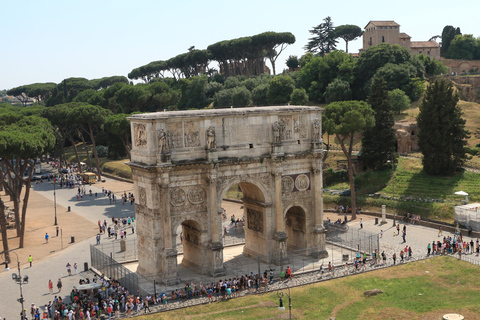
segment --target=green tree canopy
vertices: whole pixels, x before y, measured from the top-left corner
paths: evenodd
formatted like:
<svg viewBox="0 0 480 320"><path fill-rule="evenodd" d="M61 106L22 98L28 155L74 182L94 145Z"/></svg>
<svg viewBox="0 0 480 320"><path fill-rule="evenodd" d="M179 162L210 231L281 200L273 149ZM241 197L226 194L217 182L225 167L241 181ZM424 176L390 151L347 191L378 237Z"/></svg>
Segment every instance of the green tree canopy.
<svg viewBox="0 0 480 320"><path fill-rule="evenodd" d="M440 53L442 57L446 57L447 55L448 50L452 41L457 34L461 34L459 27L455 29L452 25L448 25L443 28L441 39L442 38L441 44Z"/></svg>
<svg viewBox="0 0 480 320"><path fill-rule="evenodd" d="M461 35L456 35L451 42L449 47L446 53L446 58L453 59L460 59L471 60L480 58L478 53L478 49L477 40L471 34Z"/></svg>
<svg viewBox="0 0 480 320"><path fill-rule="evenodd" d="M327 16L324 20L324 22L315 27L309 31L313 36L309 40L307 44L304 48L307 52L309 52L323 56L335 50L337 42L335 34L335 29L332 22L331 17Z"/></svg>
<svg viewBox="0 0 480 320"><path fill-rule="evenodd" d="M347 159L347 168L351 193L352 219L356 219L356 203L354 181L354 175L352 161L352 154L355 135L370 127L373 127L375 123L374 112L370 106L365 101L342 101L332 103L326 106L323 115L323 129L327 134L336 136Z"/></svg>
<svg viewBox="0 0 480 320"><path fill-rule="evenodd" d="M293 80L291 77L284 75L286 76L278 76L274 77L270 83L267 93L268 102L272 105L278 105L287 104L290 100L290 96L295 88Z"/></svg>
<svg viewBox="0 0 480 320"><path fill-rule="evenodd" d="M305 90L306 89L301 88L297 88L295 89L294 89L290 97L290 104L295 105L306 105L308 101L308 95Z"/></svg>
<svg viewBox="0 0 480 320"><path fill-rule="evenodd" d="M408 109L411 103L411 101L409 97L405 94L405 92L400 89L395 89L393 90L388 92L388 99L392 112L396 114L399 114L404 111Z"/></svg>
<svg viewBox="0 0 480 320"><path fill-rule="evenodd" d="M375 78L372 83L372 87L368 98L368 102L375 113L375 125L364 129L362 136L362 159L364 164L367 168L376 170L385 166L388 159L388 153L395 153L395 148L396 136L393 128L394 124L393 114L390 106L386 82L380 78Z"/></svg>
<svg viewBox="0 0 480 320"><path fill-rule="evenodd" d="M361 36L362 36L363 32L361 28L355 25L350 25L346 24L348 25L342 25L335 28L335 37L340 38L344 40L346 44L346 53L348 53L348 44L349 42L354 40Z"/></svg>
<svg viewBox="0 0 480 320"><path fill-rule="evenodd" d="M456 93L454 93L453 85L442 78L429 85L420 106L420 110L417 120L419 128L418 140L418 144L423 156L422 160L425 172L432 175L449 175L454 174L455 170L463 166L467 158L465 148L469 134L465 127L466 120L462 118L462 110L457 104L459 99Z"/></svg>
<svg viewBox="0 0 480 320"><path fill-rule="evenodd" d="M328 85L337 78L347 82L353 81L353 76L355 68L355 62L351 56L340 51L335 51L324 57L314 57L299 70L298 75L298 80L300 87L306 89L310 99L314 101L320 101L324 99L324 94Z"/></svg>
<svg viewBox="0 0 480 320"><path fill-rule="evenodd" d="M328 84L324 95L326 103L331 103L337 101L342 101L351 100L352 93L350 88L350 84L346 81L336 78L332 82Z"/></svg>
<svg viewBox="0 0 480 320"><path fill-rule="evenodd" d="M290 55L286 61L286 63L287 67L291 69L295 69L299 67L299 61L298 57L294 55Z"/></svg>

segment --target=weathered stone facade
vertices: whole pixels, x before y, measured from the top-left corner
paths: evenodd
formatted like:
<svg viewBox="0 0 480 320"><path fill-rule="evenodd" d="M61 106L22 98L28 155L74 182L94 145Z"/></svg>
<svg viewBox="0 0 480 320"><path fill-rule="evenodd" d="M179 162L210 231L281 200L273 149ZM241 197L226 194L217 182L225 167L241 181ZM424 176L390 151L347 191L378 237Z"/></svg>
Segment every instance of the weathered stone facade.
<svg viewBox="0 0 480 320"><path fill-rule="evenodd" d="M322 108L313 107L285 106L280 107L245 108L167 112L134 115L130 117L133 141L130 164L133 173L135 192L138 196L136 215L139 266L137 272L143 275L155 276L167 285L178 282L177 270L176 229L182 225L184 256L182 265L200 268L216 275L224 274L221 214L221 202L227 190L238 183L243 192L245 223L245 241L244 254L276 262L285 257L287 248L305 248L308 255L327 256L323 223L322 164L323 145L321 139L321 124Z"/></svg>
<svg viewBox="0 0 480 320"><path fill-rule="evenodd" d="M400 25L394 21L371 21L364 27L363 40L363 49L360 51L364 51L373 46L383 43L387 43L393 45L398 45L409 50L412 55L417 55L422 54L440 61L440 45L434 41L411 41L411 37L404 33L400 33Z"/></svg>

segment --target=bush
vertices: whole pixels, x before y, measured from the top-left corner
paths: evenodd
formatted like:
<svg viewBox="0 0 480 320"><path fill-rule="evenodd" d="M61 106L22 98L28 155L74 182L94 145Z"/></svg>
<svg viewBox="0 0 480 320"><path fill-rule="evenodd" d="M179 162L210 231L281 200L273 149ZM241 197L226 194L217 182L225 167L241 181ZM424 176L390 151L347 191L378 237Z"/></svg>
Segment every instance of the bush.
<svg viewBox="0 0 480 320"><path fill-rule="evenodd" d="M225 89L218 92L214 95L214 107L217 108L221 108L228 107L232 106L232 89Z"/></svg>
<svg viewBox="0 0 480 320"><path fill-rule="evenodd" d="M325 169L324 174L325 186L334 185L334 184L348 181L348 177L347 170L335 170L331 168L330 168L326 170Z"/></svg>
<svg viewBox="0 0 480 320"><path fill-rule="evenodd" d="M106 146L100 145L96 147L96 149L98 157L107 157L108 155L108 148Z"/></svg>
<svg viewBox="0 0 480 320"><path fill-rule="evenodd" d="M252 93L252 97L253 103L256 106L264 106L268 105L268 101L267 94L269 86L268 84L261 84L254 89Z"/></svg>
<svg viewBox="0 0 480 320"><path fill-rule="evenodd" d="M465 147L465 152L473 156L478 155L480 152L480 150L477 148L478 144L475 148Z"/></svg>
<svg viewBox="0 0 480 320"><path fill-rule="evenodd" d="M308 101L308 96L305 89L301 89L297 88L296 90L295 88L290 97L290 103L293 105L306 105L306 104Z"/></svg>
<svg viewBox="0 0 480 320"><path fill-rule="evenodd" d="M251 95L250 91L246 88L242 86L232 89L232 98L231 96L232 101L232 105L235 107L246 107L250 106L252 101L251 99Z"/></svg>

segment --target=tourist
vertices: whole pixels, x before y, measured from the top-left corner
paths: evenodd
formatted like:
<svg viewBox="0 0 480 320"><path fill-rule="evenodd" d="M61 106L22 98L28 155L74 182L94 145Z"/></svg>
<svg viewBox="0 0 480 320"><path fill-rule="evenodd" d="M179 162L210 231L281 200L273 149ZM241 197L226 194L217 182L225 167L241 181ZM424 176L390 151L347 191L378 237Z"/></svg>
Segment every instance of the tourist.
<svg viewBox="0 0 480 320"><path fill-rule="evenodd" d="M46 233L45 238L46 243L48 243L49 237L48 233Z"/></svg>
<svg viewBox="0 0 480 320"><path fill-rule="evenodd" d="M30 255L29 254L28 260L30 267L32 267L33 257Z"/></svg>
<svg viewBox="0 0 480 320"><path fill-rule="evenodd" d="M50 279L48 282L48 286L50 294L53 293L53 283Z"/></svg>

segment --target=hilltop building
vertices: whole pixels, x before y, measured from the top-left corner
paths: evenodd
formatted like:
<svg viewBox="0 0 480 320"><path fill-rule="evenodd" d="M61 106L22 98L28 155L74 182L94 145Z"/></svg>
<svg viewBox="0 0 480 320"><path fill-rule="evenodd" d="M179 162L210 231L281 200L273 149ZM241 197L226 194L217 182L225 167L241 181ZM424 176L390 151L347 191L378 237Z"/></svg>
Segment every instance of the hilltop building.
<svg viewBox="0 0 480 320"><path fill-rule="evenodd" d="M411 41L411 38L408 34L400 32L400 25L394 21L371 21L364 27L363 42L363 47L362 51L366 50L370 47L383 43L387 43L392 45L396 44L409 50L412 55L416 55L423 54L440 61L440 45L434 41Z"/></svg>

